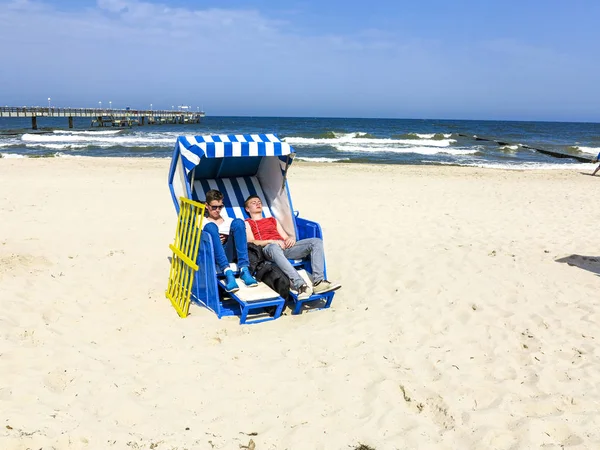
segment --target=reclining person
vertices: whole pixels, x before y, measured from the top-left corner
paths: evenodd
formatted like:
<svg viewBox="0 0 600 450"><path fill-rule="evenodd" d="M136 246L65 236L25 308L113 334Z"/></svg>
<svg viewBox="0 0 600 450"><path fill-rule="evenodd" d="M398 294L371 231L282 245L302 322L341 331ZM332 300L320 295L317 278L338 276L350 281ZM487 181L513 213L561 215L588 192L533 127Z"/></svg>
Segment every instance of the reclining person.
<svg viewBox="0 0 600 450"><path fill-rule="evenodd" d="M235 260L234 252L237 256L237 263L240 270L240 277L246 286L253 287L258 285L257 281L250 275L246 230L244 221L240 219L226 219L221 216L221 211L224 206L223 201L223 194L217 190L209 190L206 194L206 216L203 222L203 231L208 233L212 237L213 249L217 266L226 275L226 292L237 292L239 288L229 263Z"/></svg>
<svg viewBox="0 0 600 450"><path fill-rule="evenodd" d="M325 263L324 258L323 241L318 238L310 238L297 241L286 233L279 222L274 217L262 218L262 201L258 196L252 195L246 199L244 206L250 217L246 221L247 241L264 247L263 252L268 260L272 261L280 267L290 280L292 288L301 300L309 298L312 293L321 294L341 288L340 284L333 283L324 279L324 269ZM312 269L313 289L308 286L288 259L300 259L310 255Z"/></svg>

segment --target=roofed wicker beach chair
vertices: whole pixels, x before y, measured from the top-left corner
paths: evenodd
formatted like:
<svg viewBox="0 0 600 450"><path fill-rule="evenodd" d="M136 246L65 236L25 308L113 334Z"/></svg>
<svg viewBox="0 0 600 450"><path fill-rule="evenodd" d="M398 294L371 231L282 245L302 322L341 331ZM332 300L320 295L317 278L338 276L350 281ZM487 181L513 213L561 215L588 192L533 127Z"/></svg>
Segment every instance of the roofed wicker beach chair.
<svg viewBox="0 0 600 450"><path fill-rule="evenodd" d="M214 188L223 193L225 207L220 214L225 218L238 218L244 220L249 217L244 208L244 200L251 195L257 195L264 201L263 215L276 217L286 232L298 240L314 237L323 239L319 223L302 218L294 211L287 181L287 174L295 154L294 149L273 134L254 134L246 135L182 136L178 137L174 148L168 181L170 190L177 213L181 197L204 202L206 192ZM245 288L244 283L239 283L240 290L231 294L225 291L224 274L217 272L210 233L202 233L197 262L199 269L196 273L192 289L192 301L215 312L219 318L224 316L235 315L240 317L240 323L254 323L275 319L280 316L286 300L262 283L256 288ZM289 295L294 303L292 314L299 314L305 306L311 309L329 308L336 292L313 295L306 299L298 299L294 292ZM310 282L311 265L309 260L291 261L303 277ZM277 308L272 318L265 313L265 308Z"/></svg>

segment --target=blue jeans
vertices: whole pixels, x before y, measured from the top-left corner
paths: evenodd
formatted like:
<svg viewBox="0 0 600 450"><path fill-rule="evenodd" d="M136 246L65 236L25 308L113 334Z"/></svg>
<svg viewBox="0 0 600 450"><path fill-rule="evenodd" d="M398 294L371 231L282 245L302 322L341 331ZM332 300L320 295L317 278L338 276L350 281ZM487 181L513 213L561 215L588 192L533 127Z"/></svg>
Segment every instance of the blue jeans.
<svg viewBox="0 0 600 450"><path fill-rule="evenodd" d="M283 249L277 244L272 243L265 246L263 250L265 256L267 260L272 261L288 276L294 289L298 289L304 282L304 281L289 261L288 259L301 259L310 255L313 281L315 283L324 279L324 256L323 241L318 238L308 238L297 241L294 246L288 249Z"/></svg>
<svg viewBox="0 0 600 450"><path fill-rule="evenodd" d="M215 223L208 223L204 226L203 231L208 233L212 239L214 255L218 268L222 272L229 267L229 263L236 260L235 256L237 255L237 260L238 268L247 267L249 266L246 231L245 224L243 220L235 218L230 226L230 233L224 245L221 242L218 227Z"/></svg>

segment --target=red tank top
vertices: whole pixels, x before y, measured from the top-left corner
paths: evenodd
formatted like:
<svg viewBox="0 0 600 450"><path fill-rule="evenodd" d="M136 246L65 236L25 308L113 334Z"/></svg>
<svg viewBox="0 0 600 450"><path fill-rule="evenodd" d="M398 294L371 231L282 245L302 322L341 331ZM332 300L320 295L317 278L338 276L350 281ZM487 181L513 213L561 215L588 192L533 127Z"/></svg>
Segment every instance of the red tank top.
<svg viewBox="0 0 600 450"><path fill-rule="evenodd" d="M260 241L269 240L283 240L282 236L278 233L277 228L277 222L274 217L270 217L257 220L251 219L246 219L250 226L252 232L255 239Z"/></svg>

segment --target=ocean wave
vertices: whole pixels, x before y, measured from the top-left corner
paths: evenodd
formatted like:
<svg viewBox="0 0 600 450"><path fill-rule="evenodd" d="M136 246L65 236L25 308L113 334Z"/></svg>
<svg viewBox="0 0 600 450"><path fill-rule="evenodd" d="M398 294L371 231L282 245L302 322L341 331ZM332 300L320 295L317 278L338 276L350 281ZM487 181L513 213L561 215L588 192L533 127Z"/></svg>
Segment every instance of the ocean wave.
<svg viewBox="0 0 600 450"><path fill-rule="evenodd" d="M57 152L53 155L56 157L65 158L80 158L83 156L81 155L65 154L61 152Z"/></svg>
<svg viewBox="0 0 600 450"><path fill-rule="evenodd" d="M378 139L375 135L367 132L359 131L350 132L344 131L330 131L312 132L301 132L296 135L282 138L283 141L290 142L287 140L308 140L306 139L318 140L327 139L325 140L346 139ZM409 132L402 134L395 134L390 136L391 139L399 140L419 140L423 139L436 140L442 140L452 138L452 133L423 133Z"/></svg>
<svg viewBox="0 0 600 450"><path fill-rule="evenodd" d="M580 170L589 171L591 167L589 163L583 163L561 164L526 162L507 163L487 162L451 162L429 161L423 160L422 163L440 165L452 165L468 167L474 167L495 169L516 170Z"/></svg>
<svg viewBox="0 0 600 450"><path fill-rule="evenodd" d="M51 131L55 134L68 135L68 134L77 135L92 135L90 136L99 135L115 135L123 132L124 130L118 129L120 130L97 130L99 131L91 130L78 131L70 130L66 130L56 129Z"/></svg>
<svg viewBox="0 0 600 450"><path fill-rule="evenodd" d="M372 135L372 134L364 132L358 132L354 134L354 138L357 139L377 139L376 136Z"/></svg>
<svg viewBox="0 0 600 450"><path fill-rule="evenodd" d="M297 157L294 159L309 162L321 162L328 163L344 161L350 161L350 158L337 158L315 157Z"/></svg>
<svg viewBox="0 0 600 450"><path fill-rule="evenodd" d="M32 155L25 155L17 153L0 153L0 158L11 159L17 159L30 158L34 159L41 158L52 158L56 157L65 158L79 158L83 156L77 155L65 154L61 152L50 152L48 153Z"/></svg>
<svg viewBox="0 0 600 450"><path fill-rule="evenodd" d="M80 150L92 147L86 144L77 144L69 143L65 144L43 143L27 143L26 146L28 148L42 148L54 150Z"/></svg>
<svg viewBox="0 0 600 450"><path fill-rule="evenodd" d="M328 139L332 139L337 137L336 133L332 131L328 131L315 136L315 137L319 138Z"/></svg>
<svg viewBox="0 0 600 450"><path fill-rule="evenodd" d="M397 145L412 146L415 144L414 140L408 139L377 138L365 137L355 137L361 133L348 133L333 139L308 138L298 137L287 137L282 140L289 144L299 146L308 146L323 145L336 146L340 144L350 144L363 145L367 144L383 146L399 146ZM420 139L417 144L421 146L442 147L446 147L456 142L454 139L443 139L439 140L433 139Z"/></svg>
<svg viewBox="0 0 600 450"><path fill-rule="evenodd" d="M453 135L450 133L419 133L411 132L407 133L398 135L392 135L392 138L397 139L405 140L406 139L412 140L419 139L426 139L441 140L450 138Z"/></svg>
<svg viewBox="0 0 600 450"><path fill-rule="evenodd" d="M53 134L41 135L28 133L21 136L21 140L27 143L36 143L40 144L57 143L72 145L74 143L86 143L88 146L90 142L97 146L103 146L107 147L118 146L126 146L167 147L174 145L174 137L161 134L146 133L140 136L136 134L112 137L108 136L82 135L69 135Z"/></svg>
<svg viewBox="0 0 600 450"><path fill-rule="evenodd" d="M600 147L590 147L582 146L574 145L576 146L571 146L567 148L570 150L575 150L576 152L587 153L595 156L599 154L600 150Z"/></svg>
<svg viewBox="0 0 600 450"><path fill-rule="evenodd" d="M448 154L456 156L469 155L477 154L480 150L475 148L471 149L446 148L418 146L394 147L371 146L341 145L334 146L338 151L349 152L381 153L383 152L401 154L421 154L425 155Z"/></svg>

